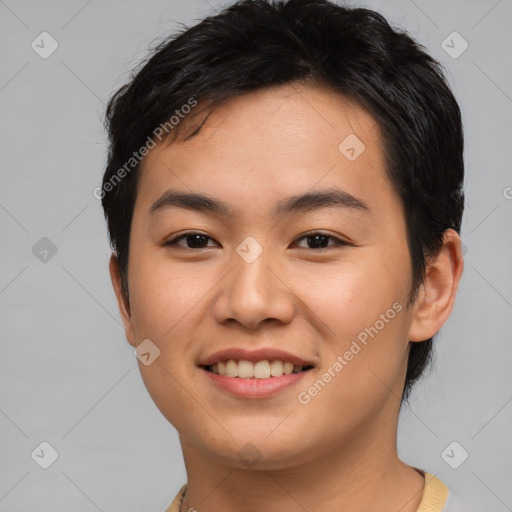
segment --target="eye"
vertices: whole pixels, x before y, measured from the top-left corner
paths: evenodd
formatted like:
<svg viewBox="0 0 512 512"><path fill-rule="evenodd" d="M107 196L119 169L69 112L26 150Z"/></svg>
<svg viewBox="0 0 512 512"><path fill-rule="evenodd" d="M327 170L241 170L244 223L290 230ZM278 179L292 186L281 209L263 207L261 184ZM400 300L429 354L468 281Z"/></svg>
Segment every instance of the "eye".
<svg viewBox="0 0 512 512"><path fill-rule="evenodd" d="M168 241L163 245L170 246L176 246L183 247L187 249L201 249L211 247L215 247L206 245L208 240L214 240L211 237L201 232L192 232L184 233ZM296 241L306 240L313 247L302 247L300 248L313 249L326 249L335 246L340 246L349 245L349 243L321 231L314 231L305 234L297 239ZM335 242L331 244L326 245L324 244L330 240ZM185 241L185 245L178 243L183 240Z"/></svg>
<svg viewBox="0 0 512 512"><path fill-rule="evenodd" d="M342 240L327 233L320 231L314 231L305 234L297 239L298 241L305 240L314 247L302 247L300 248L313 249L327 249L334 246L342 246L349 245L349 243ZM325 244L329 239L334 241L334 243L326 246Z"/></svg>
<svg viewBox="0 0 512 512"><path fill-rule="evenodd" d="M176 237L166 242L164 245L169 246L176 246L183 247L187 249L200 249L202 248L213 247L204 245L208 239L213 240L210 236L200 232L187 232ZM186 243L191 244L188 247L178 243L178 242L182 240L184 239Z"/></svg>

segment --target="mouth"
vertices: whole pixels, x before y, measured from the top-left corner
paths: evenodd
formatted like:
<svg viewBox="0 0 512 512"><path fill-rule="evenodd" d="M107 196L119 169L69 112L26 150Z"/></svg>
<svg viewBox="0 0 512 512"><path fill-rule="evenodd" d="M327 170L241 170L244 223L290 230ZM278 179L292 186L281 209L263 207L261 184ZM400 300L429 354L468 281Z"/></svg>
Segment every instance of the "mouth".
<svg viewBox="0 0 512 512"><path fill-rule="evenodd" d="M202 371L202 373L216 389L236 397L246 399L265 399L298 385L301 380L305 378L307 374L315 369L316 365L311 361L306 360L291 353L269 347L250 350L239 348L230 348L219 351L199 361L198 366Z"/></svg>
<svg viewBox="0 0 512 512"><path fill-rule="evenodd" d="M257 361L253 361L241 359L229 359L225 360L220 360L216 363L205 365L201 365L205 370L214 374L226 377L245 379L273 379L288 375L306 372L314 368L313 364L294 364L293 362L276 359L269 360L265 359Z"/></svg>

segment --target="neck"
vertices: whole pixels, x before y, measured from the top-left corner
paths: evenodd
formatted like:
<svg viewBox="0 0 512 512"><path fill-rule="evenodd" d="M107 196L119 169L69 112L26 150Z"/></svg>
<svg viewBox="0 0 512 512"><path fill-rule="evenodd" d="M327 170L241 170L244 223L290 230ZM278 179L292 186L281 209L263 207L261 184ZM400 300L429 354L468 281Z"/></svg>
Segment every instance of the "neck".
<svg viewBox="0 0 512 512"><path fill-rule="evenodd" d="M320 512L339 510L346 512L376 512L395 510L402 512L416 512L422 498L425 479L417 471L403 463L398 457L396 447L397 416L394 421L375 422L365 428L360 428L351 438L336 446L327 446L322 454L317 450L301 463L284 469L257 469L258 465L250 469L243 469L206 455L181 436L180 437L187 473L188 489L182 505L182 512L192 509L219 512L244 510L273 512L314 510ZM387 429L380 428L384 425L388 425Z"/></svg>

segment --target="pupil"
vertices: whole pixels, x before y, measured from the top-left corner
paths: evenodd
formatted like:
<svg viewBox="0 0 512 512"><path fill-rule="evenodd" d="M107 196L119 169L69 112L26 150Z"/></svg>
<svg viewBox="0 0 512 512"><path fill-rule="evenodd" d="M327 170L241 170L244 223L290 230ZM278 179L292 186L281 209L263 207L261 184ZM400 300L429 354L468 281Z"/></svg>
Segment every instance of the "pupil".
<svg viewBox="0 0 512 512"><path fill-rule="evenodd" d="M204 235L198 234L193 234L191 235L187 235L187 243L188 241L190 247L201 247L203 244L200 242L206 242L206 238L208 238ZM189 242L192 240L191 244Z"/></svg>
<svg viewBox="0 0 512 512"><path fill-rule="evenodd" d="M316 235L312 235L308 237L308 241L314 240L314 242L310 245L312 245L316 248L320 248L325 247L325 244L319 243L319 239L323 239L323 241L327 241L327 237L328 238L326 235L318 234Z"/></svg>

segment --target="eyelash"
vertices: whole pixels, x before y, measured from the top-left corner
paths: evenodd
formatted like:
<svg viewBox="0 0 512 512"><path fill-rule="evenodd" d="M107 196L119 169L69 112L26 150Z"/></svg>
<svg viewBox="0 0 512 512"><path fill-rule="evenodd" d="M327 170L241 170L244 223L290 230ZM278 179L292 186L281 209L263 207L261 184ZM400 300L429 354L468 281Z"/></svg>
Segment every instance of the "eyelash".
<svg viewBox="0 0 512 512"><path fill-rule="evenodd" d="M315 251L321 251L330 249L337 246L346 246L350 245L349 243L322 231L312 231L303 235L296 239L296 242L316 235L320 235L326 237L335 241L335 243L326 247L316 248L306 248L302 247L302 249L307 249ZM182 234L168 241L163 245L168 246L178 246L177 242L182 239L192 235L201 235L209 239L213 240L213 238L209 236L204 233L197 231L191 231ZM198 250L211 248L212 247L191 248L187 247L179 246L185 249L194 250Z"/></svg>

